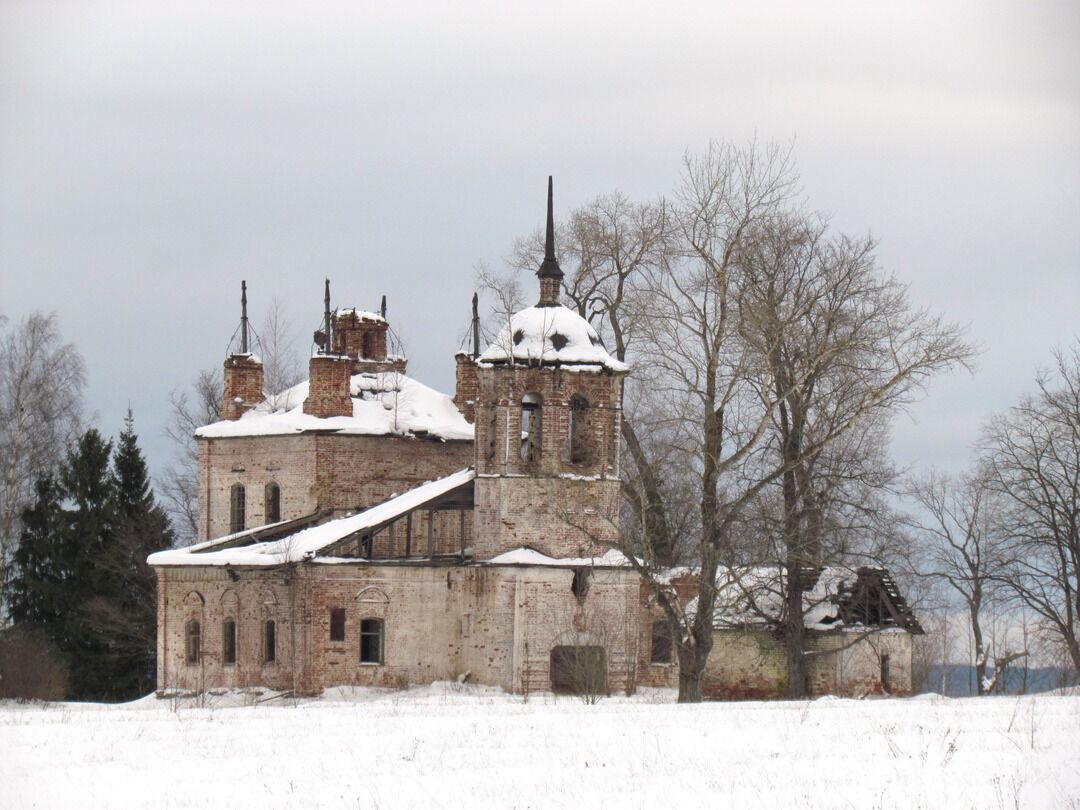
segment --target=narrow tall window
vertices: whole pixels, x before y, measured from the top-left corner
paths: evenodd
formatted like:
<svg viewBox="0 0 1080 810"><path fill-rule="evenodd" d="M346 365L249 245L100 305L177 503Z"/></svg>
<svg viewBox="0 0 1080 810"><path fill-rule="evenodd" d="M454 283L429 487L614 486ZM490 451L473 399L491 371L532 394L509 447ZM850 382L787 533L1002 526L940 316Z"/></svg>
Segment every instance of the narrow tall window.
<svg viewBox="0 0 1080 810"><path fill-rule="evenodd" d="M670 625L667 620L654 622L652 629L651 652L650 662L654 664L670 664L672 660L673 645Z"/></svg>
<svg viewBox="0 0 1080 810"><path fill-rule="evenodd" d="M361 621L360 640L360 662L368 664L383 664L383 632L384 624L382 619L365 619Z"/></svg>
<svg viewBox="0 0 1080 810"><path fill-rule="evenodd" d="M890 689L890 658L888 654L882 654L880 657L880 679L881 687L884 692L888 692Z"/></svg>
<svg viewBox="0 0 1080 810"><path fill-rule="evenodd" d="M493 463L496 459L499 440L498 431L498 413L495 407L493 406L488 417L486 444L486 460Z"/></svg>
<svg viewBox="0 0 1080 810"><path fill-rule="evenodd" d="M223 624L223 663L228 665L237 663L237 647L236 624L234 620L230 619L226 619Z"/></svg>
<svg viewBox="0 0 1080 810"><path fill-rule="evenodd" d="M201 630L199 620L192 619L187 622L186 627L186 660L188 664L198 664L200 659L201 645Z"/></svg>
<svg viewBox="0 0 1080 810"><path fill-rule="evenodd" d="M568 417L567 453L569 462L575 464L582 464L590 461L588 426L587 416L589 404L585 398L576 394L570 398Z"/></svg>
<svg viewBox="0 0 1080 810"><path fill-rule="evenodd" d="M542 399L538 394L529 393L523 397L521 405L521 459L529 464L539 462L541 456L542 438Z"/></svg>
<svg viewBox="0 0 1080 810"><path fill-rule="evenodd" d="M234 533L245 530L245 487L241 484L234 484L231 489L230 494L230 533Z"/></svg>
<svg viewBox="0 0 1080 810"><path fill-rule="evenodd" d="M330 641L345 641L345 631L346 615L345 608L332 608L330 611Z"/></svg>
<svg viewBox="0 0 1080 810"><path fill-rule="evenodd" d="M374 335L370 332L365 332L362 337L362 357L368 359L374 359Z"/></svg>
<svg viewBox="0 0 1080 810"><path fill-rule="evenodd" d="M281 521L280 512L280 488L274 481L265 486L265 523L275 523Z"/></svg>
<svg viewBox="0 0 1080 810"><path fill-rule="evenodd" d="M264 623L263 644L263 658L265 664L274 663L276 660L276 624L274 620L269 620Z"/></svg>

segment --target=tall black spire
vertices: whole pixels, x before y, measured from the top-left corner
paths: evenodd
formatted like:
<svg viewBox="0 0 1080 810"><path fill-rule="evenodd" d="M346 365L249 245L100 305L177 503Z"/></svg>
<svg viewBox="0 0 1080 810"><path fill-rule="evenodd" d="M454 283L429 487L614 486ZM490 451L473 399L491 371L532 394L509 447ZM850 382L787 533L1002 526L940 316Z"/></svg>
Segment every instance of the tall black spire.
<svg viewBox="0 0 1080 810"><path fill-rule="evenodd" d="M545 241L545 256L537 274L540 279L548 278L562 280L563 274L555 255L553 206L553 178L549 176L548 183L546 236Z"/></svg>
<svg viewBox="0 0 1080 810"><path fill-rule="evenodd" d="M330 294L330 283L328 277L325 281L324 302L324 330L325 338L324 353L328 354L332 352L331 331Z"/></svg>
<svg viewBox="0 0 1080 810"><path fill-rule="evenodd" d="M245 355L249 353L249 329L247 309L246 280L242 280L241 307L241 327L240 332L241 340L240 353Z"/></svg>

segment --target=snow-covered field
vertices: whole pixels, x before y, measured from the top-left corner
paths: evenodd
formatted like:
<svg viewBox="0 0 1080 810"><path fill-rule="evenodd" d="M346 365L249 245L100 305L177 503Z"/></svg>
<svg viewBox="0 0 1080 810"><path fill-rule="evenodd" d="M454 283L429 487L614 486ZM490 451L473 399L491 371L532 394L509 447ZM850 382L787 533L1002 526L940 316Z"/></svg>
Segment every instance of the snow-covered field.
<svg viewBox="0 0 1080 810"><path fill-rule="evenodd" d="M605 700L594 706L548 695L523 699L488 689L443 684L407 691L351 690L308 701L273 700L254 705L254 697L236 694L209 699L206 705L150 698L122 706L0 704L0 805L7 807L509 808L829 807L1080 808L1080 696L842 700L676 705L669 691Z"/></svg>

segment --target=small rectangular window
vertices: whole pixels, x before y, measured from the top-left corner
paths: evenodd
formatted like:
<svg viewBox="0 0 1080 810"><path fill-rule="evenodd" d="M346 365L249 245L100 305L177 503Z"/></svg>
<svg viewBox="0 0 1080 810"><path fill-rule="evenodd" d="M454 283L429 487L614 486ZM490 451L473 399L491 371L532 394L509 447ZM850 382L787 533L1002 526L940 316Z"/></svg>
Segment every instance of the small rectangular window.
<svg viewBox="0 0 1080 810"><path fill-rule="evenodd" d="M345 608L332 608L330 612L330 641L345 641L345 634L346 613Z"/></svg>
<svg viewBox="0 0 1080 810"><path fill-rule="evenodd" d="M383 664L383 621L379 619L365 619L361 621L360 644L360 662L368 664Z"/></svg>
<svg viewBox="0 0 1080 810"><path fill-rule="evenodd" d="M667 620L654 622L652 629L651 657L650 662L654 664L670 664L672 660L673 646L670 625Z"/></svg>
<svg viewBox="0 0 1080 810"><path fill-rule="evenodd" d="M880 681L882 690L888 692L890 688L890 658L888 654L882 654L880 657Z"/></svg>

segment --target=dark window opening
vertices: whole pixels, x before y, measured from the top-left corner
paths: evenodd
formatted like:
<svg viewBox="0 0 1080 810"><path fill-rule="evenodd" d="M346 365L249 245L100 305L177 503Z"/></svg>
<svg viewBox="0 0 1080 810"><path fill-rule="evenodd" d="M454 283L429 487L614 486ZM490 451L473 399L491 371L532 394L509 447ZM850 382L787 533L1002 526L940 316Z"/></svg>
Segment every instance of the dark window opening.
<svg viewBox="0 0 1080 810"><path fill-rule="evenodd" d="M488 419L487 432L486 457L489 462L494 462L497 454L498 438L498 413L493 406Z"/></svg>
<svg viewBox="0 0 1080 810"><path fill-rule="evenodd" d="M245 526L245 489L243 485L239 484L234 484L231 489L230 494L230 533L236 533L244 530Z"/></svg>
<svg viewBox="0 0 1080 810"><path fill-rule="evenodd" d="M890 658L888 654L882 654L880 657L880 681L882 690L886 692L890 691Z"/></svg>
<svg viewBox="0 0 1080 810"><path fill-rule="evenodd" d="M223 664L235 664L237 660L237 648L236 625L235 621L231 619L226 619L223 624Z"/></svg>
<svg viewBox="0 0 1080 810"><path fill-rule="evenodd" d="M672 663L673 643L669 621L655 621L652 627L651 656L650 661L654 664L668 664Z"/></svg>
<svg viewBox="0 0 1080 810"><path fill-rule="evenodd" d="M330 611L330 641L345 641L345 634L346 612L344 608L332 608Z"/></svg>
<svg viewBox="0 0 1080 810"><path fill-rule="evenodd" d="M272 620L267 620L264 625L264 663L274 663L276 660L276 623Z"/></svg>
<svg viewBox="0 0 1080 810"><path fill-rule="evenodd" d="M524 338L524 333L522 329L518 329L514 331L512 338L515 345L520 344Z"/></svg>
<svg viewBox="0 0 1080 810"><path fill-rule="evenodd" d="M575 568L571 585L572 592L579 601L583 601L587 594L591 583L591 577L592 571L588 568Z"/></svg>
<svg viewBox="0 0 1080 810"><path fill-rule="evenodd" d="M539 395L530 393L523 397L521 405L521 459L528 463L535 463L540 462L542 442L542 401Z"/></svg>
<svg viewBox="0 0 1080 810"><path fill-rule="evenodd" d="M568 343L568 338L560 333L553 333L550 338L551 344L556 351L563 349Z"/></svg>
<svg viewBox="0 0 1080 810"><path fill-rule="evenodd" d="M280 487L275 483L272 482L266 485L265 492L265 523L275 523L281 521L280 512Z"/></svg>
<svg viewBox="0 0 1080 810"><path fill-rule="evenodd" d="M571 397L568 418L568 434L567 438L568 454L568 459L571 463L578 464L587 463L590 459L588 421L587 417L589 405L588 401L583 397L575 394Z"/></svg>
<svg viewBox="0 0 1080 810"><path fill-rule="evenodd" d="M201 642L201 631L200 622L196 620L189 620L186 626L186 660L188 664L196 664L200 662Z"/></svg>
<svg viewBox="0 0 1080 810"><path fill-rule="evenodd" d="M550 674L552 691L557 693L583 695L598 695L605 694L607 690L606 655L603 646L557 646L552 649L550 660Z"/></svg>
<svg viewBox="0 0 1080 810"><path fill-rule="evenodd" d="M384 647L383 638L384 622L380 619L365 619L361 621L360 638L360 662L368 664L382 664Z"/></svg>

